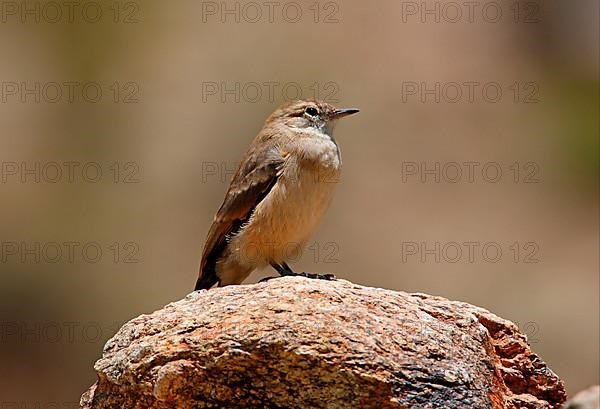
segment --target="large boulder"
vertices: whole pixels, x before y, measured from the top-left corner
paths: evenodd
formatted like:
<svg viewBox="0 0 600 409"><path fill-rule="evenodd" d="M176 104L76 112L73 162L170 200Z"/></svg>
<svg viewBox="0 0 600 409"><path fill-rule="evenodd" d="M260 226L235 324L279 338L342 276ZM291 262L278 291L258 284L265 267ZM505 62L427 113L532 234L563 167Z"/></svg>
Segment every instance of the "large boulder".
<svg viewBox="0 0 600 409"><path fill-rule="evenodd" d="M95 365L99 380L81 397L82 408L466 408L559 408L566 398L563 383L530 348L525 337L514 324L478 307L424 294L416 294L359 286L343 280L328 281L289 277L253 285L231 286L196 292L151 314L138 317L125 324L105 346L103 355Z"/></svg>

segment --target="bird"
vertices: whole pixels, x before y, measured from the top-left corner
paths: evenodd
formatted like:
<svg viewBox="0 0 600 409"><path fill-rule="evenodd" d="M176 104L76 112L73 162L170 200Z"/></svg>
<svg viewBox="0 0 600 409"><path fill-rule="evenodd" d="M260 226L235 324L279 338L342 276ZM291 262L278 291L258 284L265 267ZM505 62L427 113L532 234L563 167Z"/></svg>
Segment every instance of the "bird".
<svg viewBox="0 0 600 409"><path fill-rule="evenodd" d="M324 101L313 99L287 101L277 108L267 119L240 162L227 190L223 202L215 216L205 241L195 290L210 289L216 284L220 287L242 283L254 270L271 266L282 276L300 276L319 279L336 279L332 274L296 273L286 262L296 259L316 229L330 203L341 172L342 161L338 143L334 137L333 132L338 120L359 112L356 108L339 109Z"/></svg>

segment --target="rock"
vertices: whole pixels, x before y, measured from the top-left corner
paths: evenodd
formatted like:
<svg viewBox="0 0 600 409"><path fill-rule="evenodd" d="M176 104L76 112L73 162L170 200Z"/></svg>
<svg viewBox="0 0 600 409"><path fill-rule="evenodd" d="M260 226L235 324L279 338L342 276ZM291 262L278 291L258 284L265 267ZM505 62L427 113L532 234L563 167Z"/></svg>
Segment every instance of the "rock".
<svg viewBox="0 0 600 409"><path fill-rule="evenodd" d="M142 315L125 324L106 345L102 357L95 365L99 380L81 397L82 408L475 408L560 408L566 397L563 383L528 346L526 338L514 324L478 307L424 294L413 294L360 286L343 280L329 281L290 277L253 285L231 286L196 292L149 315Z"/></svg>
<svg viewBox="0 0 600 409"><path fill-rule="evenodd" d="M571 399L565 404L564 409L600 409L600 385L594 385L578 393Z"/></svg>

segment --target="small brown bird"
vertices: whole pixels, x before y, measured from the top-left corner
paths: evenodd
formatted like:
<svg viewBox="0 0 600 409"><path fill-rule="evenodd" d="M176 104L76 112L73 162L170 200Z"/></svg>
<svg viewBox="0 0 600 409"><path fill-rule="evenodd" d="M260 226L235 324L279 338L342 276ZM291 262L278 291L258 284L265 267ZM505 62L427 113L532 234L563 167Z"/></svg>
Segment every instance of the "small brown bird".
<svg viewBox="0 0 600 409"><path fill-rule="evenodd" d="M341 159L339 147L333 136L333 131L338 119L359 112L358 108L338 109L327 103L316 100L299 100L283 104L270 116L241 161L209 231L204 248L195 290L207 289L216 284L220 286L239 284L249 276L253 270L271 265L281 276L300 275L312 278L333 279L331 274L294 273L286 262L297 257L317 227L332 198L341 168Z"/></svg>

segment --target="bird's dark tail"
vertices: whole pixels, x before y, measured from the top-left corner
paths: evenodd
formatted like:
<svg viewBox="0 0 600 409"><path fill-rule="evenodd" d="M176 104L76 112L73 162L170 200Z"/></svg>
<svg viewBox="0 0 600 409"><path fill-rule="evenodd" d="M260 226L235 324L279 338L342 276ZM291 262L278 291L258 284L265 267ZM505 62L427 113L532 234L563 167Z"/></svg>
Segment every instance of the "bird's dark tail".
<svg viewBox="0 0 600 409"><path fill-rule="evenodd" d="M209 289L215 285L219 280L213 268L205 268L204 271L201 271L195 285L194 292L202 289Z"/></svg>

